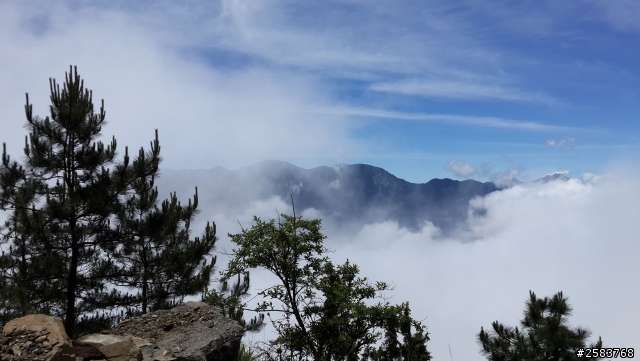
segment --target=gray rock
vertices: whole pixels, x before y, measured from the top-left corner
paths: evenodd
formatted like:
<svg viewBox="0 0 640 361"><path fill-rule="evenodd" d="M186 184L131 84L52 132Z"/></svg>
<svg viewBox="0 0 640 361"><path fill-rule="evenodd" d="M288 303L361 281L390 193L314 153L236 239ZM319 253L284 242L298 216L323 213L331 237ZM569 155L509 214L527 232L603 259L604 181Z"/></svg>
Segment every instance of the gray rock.
<svg viewBox="0 0 640 361"><path fill-rule="evenodd" d="M243 331L241 326L235 321L223 316L219 309L202 302L188 302L169 310L157 311L123 321L108 333L123 336L132 336L149 343L140 345L144 361L237 361ZM106 335L91 335L97 337L103 337Z"/></svg>
<svg viewBox="0 0 640 361"><path fill-rule="evenodd" d="M93 360L118 361L237 361L243 330L237 322L223 316L219 309L202 302L188 302L172 309L152 312L141 316L125 320L112 329L83 337L76 341L69 340L60 319L43 315L31 315L10 321L0 335L0 359L19 360L74 361L86 361Z"/></svg>

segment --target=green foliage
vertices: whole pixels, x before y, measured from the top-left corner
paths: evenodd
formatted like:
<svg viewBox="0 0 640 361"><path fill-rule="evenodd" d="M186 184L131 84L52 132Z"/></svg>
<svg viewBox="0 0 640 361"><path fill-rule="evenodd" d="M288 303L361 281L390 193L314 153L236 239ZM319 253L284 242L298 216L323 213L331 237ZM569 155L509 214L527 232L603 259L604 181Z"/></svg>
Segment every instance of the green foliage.
<svg viewBox="0 0 640 361"><path fill-rule="evenodd" d="M0 177L0 210L12 212L2 228L2 243L11 242L9 254L0 256L0 318L5 320L33 312L47 313L63 318L67 334L72 338L112 322L115 318L105 314L92 318L78 317L95 311L146 303L152 303L154 308L167 308L175 304L175 298L199 292L208 284L213 264L207 266L201 259L213 248L215 241L215 226L208 226L202 238L189 243L189 224L196 212L197 195L193 205L181 206L176 200L175 194L158 209L155 205L157 193L151 190L161 157L157 131L149 151L140 150L138 157L131 164L126 146L123 160L115 164L116 148L115 137L106 148L102 142L95 142L105 122L104 101L98 113L94 112L91 91L85 89L76 69L71 68L61 89L54 79L50 80L51 100L50 117L43 119L33 115L28 96L25 111L30 135L25 140L26 164L21 165L11 160L4 144ZM122 284L132 288L148 286L145 295L132 296L115 290L107 291L107 285ZM110 224L114 217L118 224L115 228ZM132 261L122 265L125 258Z"/></svg>
<svg viewBox="0 0 640 361"><path fill-rule="evenodd" d="M258 361L260 358L257 352L243 342L240 347L238 359L238 361Z"/></svg>
<svg viewBox="0 0 640 361"><path fill-rule="evenodd" d="M305 220L300 217L281 215L285 220L276 227L275 220L264 222L254 216L255 225L249 230L243 229L241 234L229 235L238 248L234 250L227 271L221 273L223 281L252 268L265 268L279 279L279 283L258 293L269 300L259 303L254 312L280 312L284 317L271 321L279 336L261 353L266 359L289 360L357 360L362 352L374 359L405 360L431 360L425 344L429 339L424 327L411 318L408 303L397 305L379 302L371 307L364 302L376 298L378 293L391 289L385 282L377 282L374 286L364 278L358 278L358 266L347 263L336 267L324 254L329 251L323 245L324 236L320 231L320 220ZM382 335L379 331L384 331L387 342L385 347L374 351L372 347ZM404 338L402 344L397 340L398 332ZM411 325L418 329L416 334L411 334ZM280 303L279 307L273 305L274 300Z"/></svg>
<svg viewBox="0 0 640 361"><path fill-rule="evenodd" d="M250 285L249 272L244 272L242 280L240 274L237 275L237 280L230 288L227 280L221 282L217 291L206 288L203 294L202 301L221 308L224 315L239 322L245 331L254 332L259 332L266 326L263 322L264 316L260 315L252 319L247 323L243 318L245 304L242 303L242 299L249 296L248 292Z"/></svg>
<svg viewBox="0 0 640 361"><path fill-rule="evenodd" d="M22 191L15 201L24 206L16 208L0 229L6 230L0 237L1 243L11 243L8 254L3 251L0 257L0 310L0 325L12 319L30 313L38 313L49 314L54 310L63 308L57 300L64 296L60 288L60 280L43 277L37 278L30 276L34 274L59 273L64 272L64 266L57 254L51 252L37 254L30 240L38 235L35 231L43 228L39 214L26 206L32 202L24 198L26 192Z"/></svg>
<svg viewBox="0 0 640 361"><path fill-rule="evenodd" d="M107 233L108 237L124 240L124 246L117 250L112 243L107 243L108 259L99 261L99 266L106 274L113 275L115 285L139 290L137 296L131 299L131 305L140 306L138 313L129 309L128 316L173 307L169 299L183 298L188 295L195 295L209 284L216 257L208 266L204 258L213 251L216 241L216 225L207 223L203 236L190 240L190 225L197 213L198 200L197 187L192 203L189 199L187 206L182 206L174 193L158 207L157 202L158 191L154 186L154 175L133 181L131 192L122 198L116 211L117 227Z"/></svg>
<svg viewBox="0 0 640 361"><path fill-rule="evenodd" d="M370 346L366 347L363 355L362 360L380 361L385 360L403 360L428 361L432 358L426 347L426 342L430 340L425 326L410 317L409 303L403 303L391 316L387 318L388 322L385 326L386 336L382 345L376 349ZM399 342L397 336L399 332L403 337L403 343ZM417 331L412 334L412 327Z"/></svg>
<svg viewBox="0 0 640 361"><path fill-rule="evenodd" d="M260 314L252 319L247 323L243 317L245 308L245 304L242 303L242 299L249 296L248 292L250 285L249 272L244 272L242 280L240 274L237 275L237 280L230 288L227 280L220 283L218 290L210 290L206 286L202 297L202 301L213 306L219 307L224 315L238 322L246 332L251 332L256 333L260 331L264 328L264 315Z"/></svg>
<svg viewBox="0 0 640 361"><path fill-rule="evenodd" d="M522 330L502 325L496 321L492 323L493 332L485 332L483 327L476 337L481 347L481 353L491 361L516 361L555 360L560 361L577 360L576 351L583 347L602 348L602 342L601 337L596 343L586 346L585 342L592 332L582 328L571 329L566 326L566 317L570 315L572 310L561 291L551 298L538 299L534 293L530 291L530 298L526 303L524 318L521 322Z"/></svg>
<svg viewBox="0 0 640 361"><path fill-rule="evenodd" d="M32 108L27 95L26 116L30 132L29 141L25 140L26 167L11 161L4 148L0 178L2 189L0 196L0 208L14 210L14 216L3 239L13 236L16 253L11 250L8 259L3 265L18 266L19 273L3 272L5 285L10 287L9 295L21 299L27 295L35 304L53 302L62 314L68 334L72 336L77 314L95 309L94 300L106 297L103 293L104 283L97 278L84 276L82 269L89 269L100 255L92 236L105 228L111 205L118 195L137 174L123 165L112 174L104 167L114 161L116 144L115 139L105 148L101 142L92 142L100 133L105 116L104 107L98 114L94 112L91 92L85 89L79 76L71 69L62 90L54 80L50 80L51 96L51 118L42 119L32 115ZM145 172L157 172L158 147L148 162L136 162L136 169ZM33 283L41 286L24 293L24 288ZM20 313L27 311L21 307Z"/></svg>

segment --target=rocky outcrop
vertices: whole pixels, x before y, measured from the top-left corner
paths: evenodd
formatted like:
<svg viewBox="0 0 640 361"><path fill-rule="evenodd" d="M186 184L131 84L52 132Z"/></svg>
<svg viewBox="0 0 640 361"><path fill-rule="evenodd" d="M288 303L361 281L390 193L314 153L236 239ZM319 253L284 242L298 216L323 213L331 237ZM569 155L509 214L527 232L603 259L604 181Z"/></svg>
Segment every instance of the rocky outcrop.
<svg viewBox="0 0 640 361"><path fill-rule="evenodd" d="M0 353L2 361L9 360L50 360L59 359L61 354L72 347L72 343L65 331L63 322L60 318L37 314L33 314L9 321L4 327L2 335L0 335Z"/></svg>
<svg viewBox="0 0 640 361"><path fill-rule="evenodd" d="M241 340L243 333L241 326L236 322L223 316L219 310L201 302L188 302L172 309L153 312L137 317L125 320L112 329L103 331L99 334L88 335L75 341L70 340L67 336L61 319L44 315L30 315L10 321L4 328L0 338L0 361L12 360L81 361L97 360L104 361L233 361L237 360Z"/></svg>

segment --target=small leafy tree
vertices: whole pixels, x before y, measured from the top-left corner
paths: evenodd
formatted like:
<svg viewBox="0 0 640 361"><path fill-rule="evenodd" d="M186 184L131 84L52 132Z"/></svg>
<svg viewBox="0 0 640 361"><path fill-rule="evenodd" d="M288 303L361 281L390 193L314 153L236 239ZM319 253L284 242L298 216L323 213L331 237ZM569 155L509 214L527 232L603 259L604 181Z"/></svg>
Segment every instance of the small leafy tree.
<svg viewBox="0 0 640 361"><path fill-rule="evenodd" d="M364 278L358 278L358 266L347 263L336 267L324 254L329 251L323 245L324 236L320 231L321 220L305 220L297 216L280 215L285 219L276 226L275 220L264 222L254 216L255 225L250 230L242 229L242 234L228 235L239 248L233 250L228 269L221 273L223 281L254 268L264 268L279 278L279 283L262 291L257 294L271 300L262 302L252 311L269 313L278 311L284 317L271 321L279 336L264 349L262 356L268 359L287 360L326 360L356 361L366 351L375 358L374 354L392 360L431 360L425 344L429 339L424 327L410 317L408 302L401 305L391 305L386 301L369 307L364 301L376 298L378 293L392 289L383 281L372 285ZM381 337L380 331L386 331L387 346L374 352L372 348ZM402 345L397 341L398 331L405 338ZM417 335L411 335L411 326L418 327ZM279 301L280 305L274 305L272 301Z"/></svg>
<svg viewBox="0 0 640 361"><path fill-rule="evenodd" d="M595 348L602 348L601 336L596 343L586 346L585 341L592 333L586 329L581 328L571 329L566 326L566 317L570 315L572 310L561 291L551 298L538 299L534 293L530 291L530 298L526 303L524 318L521 322L524 331L503 325L496 321L492 323L493 332L485 332L482 327L477 339L481 347L481 353L491 361L558 361L579 360L576 354L577 349L588 347Z"/></svg>

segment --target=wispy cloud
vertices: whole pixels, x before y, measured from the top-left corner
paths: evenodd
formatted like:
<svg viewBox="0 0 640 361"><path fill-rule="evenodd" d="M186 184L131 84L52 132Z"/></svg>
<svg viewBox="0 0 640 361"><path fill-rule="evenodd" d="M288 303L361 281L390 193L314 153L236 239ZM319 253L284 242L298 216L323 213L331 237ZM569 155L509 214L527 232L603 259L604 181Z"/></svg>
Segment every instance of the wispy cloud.
<svg viewBox="0 0 640 361"><path fill-rule="evenodd" d="M555 171L551 173L547 174L547 176L551 176L557 174L562 175L566 177L569 175L570 171L566 170L563 170L559 171Z"/></svg>
<svg viewBox="0 0 640 361"><path fill-rule="evenodd" d="M469 164L456 159L452 159L449 163L445 168L445 169L453 174L458 177L465 178L469 178L476 173L477 169Z"/></svg>
<svg viewBox="0 0 640 361"><path fill-rule="evenodd" d="M525 121L506 119L495 117L485 117L449 114L436 114L414 113L391 111L369 108L347 107L334 107L332 108L319 108L306 110L306 112L315 112L327 114L344 115L390 119L420 121L429 121L463 125L468 125L493 128L502 128L526 131L548 132L559 131L585 131L578 128L552 125L529 121Z"/></svg>
<svg viewBox="0 0 640 361"><path fill-rule="evenodd" d="M585 2L589 3L602 11L594 11L591 17L605 22L614 29L626 31L636 31L640 30L640 24L638 20L640 17L640 3L632 0L608 1L602 1L586 0Z"/></svg>
<svg viewBox="0 0 640 361"><path fill-rule="evenodd" d="M168 168L245 165L267 158L303 161L307 166L355 161L378 161L400 152L440 157L435 168L442 173L442 160L477 152L469 141L510 139L515 144L543 143L554 134L580 135L581 147L590 147L590 139L581 135L597 126L598 117L573 117L573 99L591 99L596 93L573 95L577 83L555 75L569 68L585 85L602 68L624 69L606 59L593 61L582 53L556 53L584 44L585 33L578 23L565 21L576 7L546 1L539 5L463 1L462 5L440 0L389 3L343 0L294 2L282 0L252 2L239 0L135 2L120 0L99 3L53 0L38 6L22 2L0 2L0 85L0 114L11 155L21 154L24 92L29 92L37 115L47 115L49 77L61 78L69 64L76 64L97 99L105 98L109 125L104 128L104 136L116 135L121 148L146 146L158 127ZM417 140L432 135L463 147L460 154L443 154L452 150ZM448 124L456 127L431 127L429 134L407 134L414 125L402 121ZM381 145L378 123L369 120L389 120L384 126L394 125L394 136ZM590 12L597 21L595 2L581 2L587 6L579 14L581 23ZM517 158L520 146L505 146L499 151ZM630 77L612 70L611 82ZM525 133L549 133L541 141ZM509 137L496 137L503 131L514 131ZM603 65L587 70L579 64ZM622 89L633 99L633 89ZM571 105L549 109L558 103ZM592 88L603 89L597 81Z"/></svg>
<svg viewBox="0 0 640 361"><path fill-rule="evenodd" d="M266 60L271 64L327 74L336 77L371 81L370 88L379 91L426 96L479 100L494 100L559 104L558 100L542 92L529 90L508 72L515 55L505 55L505 50L486 45L484 39L472 30L468 21L472 15L443 1L432 0L415 4L393 4L341 1L332 1L330 9L316 2L295 3L276 1L249 4L242 1L229 0L224 2L215 32L221 40L216 43L216 48L242 52ZM426 75L430 81L424 81Z"/></svg>
<svg viewBox="0 0 640 361"><path fill-rule="evenodd" d="M104 98L108 124L101 133L107 140L116 135L119 153L124 154L124 145L135 151L152 139L154 130L158 127L165 165L170 168L209 168L216 165L245 164L267 159L312 158L328 163L342 160L345 154L367 152L366 142L350 138L352 124L339 116L309 115L302 119L293 110L322 106L327 103L327 94L312 82L294 75L253 68L238 72L228 72L191 61L175 51L150 30L131 22L131 15L118 10L106 10L95 13L86 8L72 9L61 2L62 6L51 8L49 12L14 3L0 3L0 67L0 117L3 129L1 142L7 142L10 154L17 159L22 153L24 130L24 93L29 92L35 115L48 116L48 78L63 79L70 63L76 65L88 88L93 90L94 102ZM42 34L25 31L35 16L49 29Z"/></svg>
<svg viewBox="0 0 640 361"><path fill-rule="evenodd" d="M557 139L548 139L546 142L547 146L553 148L572 148L575 144L575 138L569 137L565 139L555 140Z"/></svg>
<svg viewBox="0 0 640 361"><path fill-rule="evenodd" d="M524 169L525 168L521 165L514 167L510 167L503 171L498 171L491 174L489 178L498 188L509 187L515 185L518 177L523 173Z"/></svg>
<svg viewBox="0 0 640 361"><path fill-rule="evenodd" d="M463 82L416 80L411 80L407 81L386 83L374 83L371 87L372 90L383 92L388 92L429 97L462 99L467 100L493 100L542 103L552 105L557 105L561 103L552 97L541 93L532 93L524 92L518 89L497 85L468 82Z"/></svg>

